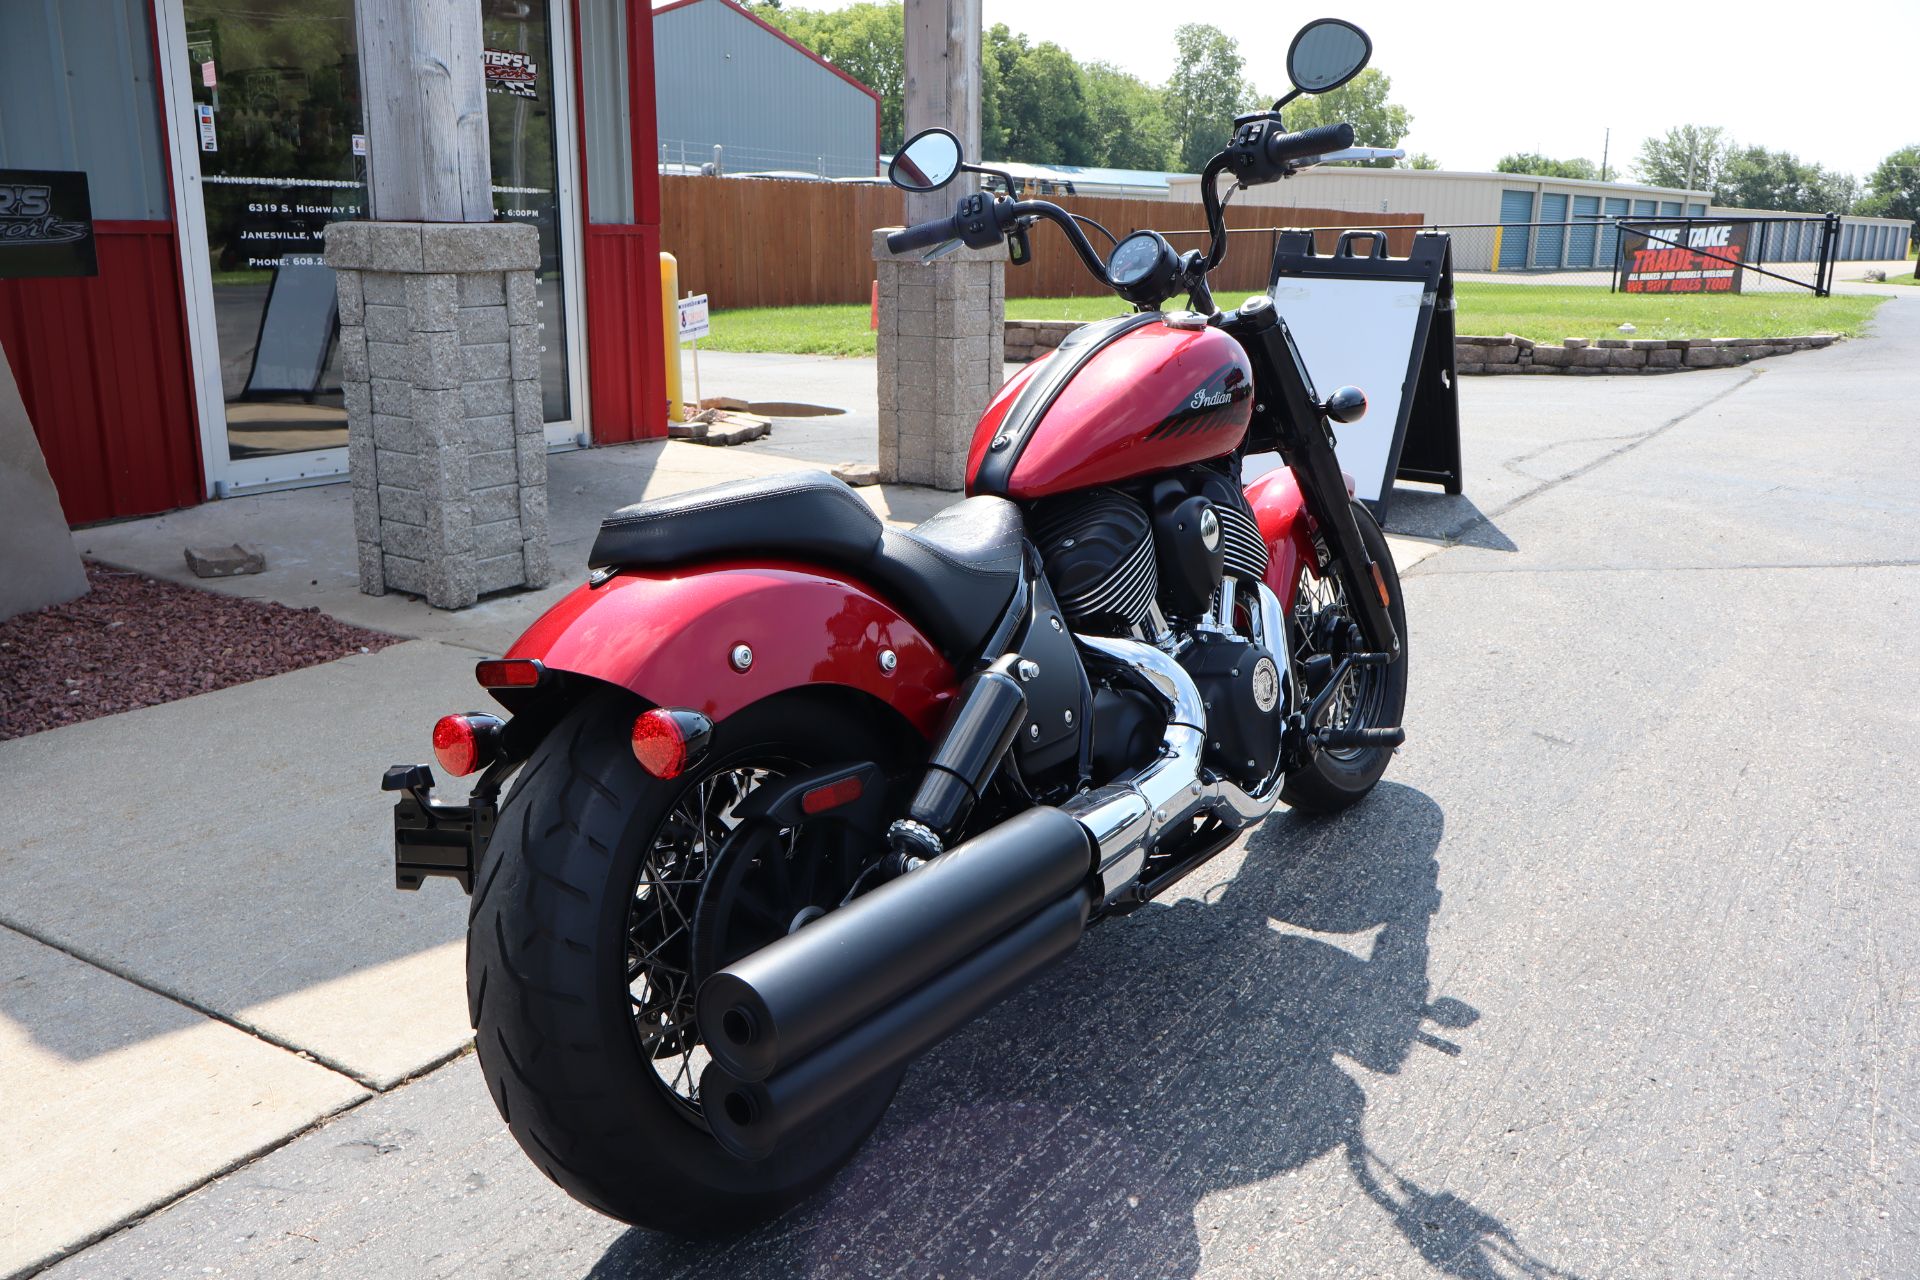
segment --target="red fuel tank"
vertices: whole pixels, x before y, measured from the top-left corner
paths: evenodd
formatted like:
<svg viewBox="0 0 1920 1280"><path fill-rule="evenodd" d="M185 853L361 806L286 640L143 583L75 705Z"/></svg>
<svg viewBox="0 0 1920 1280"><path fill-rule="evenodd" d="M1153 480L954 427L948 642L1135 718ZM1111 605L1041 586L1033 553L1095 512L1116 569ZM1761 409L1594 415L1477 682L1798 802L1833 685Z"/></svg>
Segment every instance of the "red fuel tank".
<svg viewBox="0 0 1920 1280"><path fill-rule="evenodd" d="M1252 418L1252 366L1237 341L1214 328L1173 328L1158 313L1139 313L1080 327L1053 353L1034 362L1006 383L977 424L968 461L968 494L984 493L1025 500L1109 484L1227 455L1241 442Z"/></svg>

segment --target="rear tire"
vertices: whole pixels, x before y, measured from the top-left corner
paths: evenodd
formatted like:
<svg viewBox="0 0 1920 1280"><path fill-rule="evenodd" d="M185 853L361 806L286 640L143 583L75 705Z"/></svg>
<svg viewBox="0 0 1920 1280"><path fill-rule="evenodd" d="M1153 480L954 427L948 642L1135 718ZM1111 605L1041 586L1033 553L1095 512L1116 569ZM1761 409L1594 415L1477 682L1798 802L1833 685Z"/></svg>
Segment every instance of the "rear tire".
<svg viewBox="0 0 1920 1280"><path fill-rule="evenodd" d="M695 1236L738 1231L777 1214L819 1187L855 1152L883 1115L899 1078L897 1074L856 1096L765 1161L743 1162L719 1148L694 1105L661 1083L659 1039L644 1049L631 991L629 936L638 879L692 788L741 762L778 760L799 768L860 759L887 761L896 747L870 716L856 716L840 701L807 694L783 695L745 709L716 726L706 758L680 780L661 782L639 768L630 747L631 725L645 704L611 690L577 707L549 735L521 771L478 868L468 934L468 987L479 1064L500 1114L527 1155L562 1190L604 1214L650 1229Z"/></svg>
<svg viewBox="0 0 1920 1280"><path fill-rule="evenodd" d="M1398 728L1403 717L1408 677L1408 640L1404 603L1396 567L1383 532L1369 511L1357 501L1353 503L1354 517L1369 555L1379 567L1391 597L1389 612L1402 645L1399 657L1387 667L1360 669L1347 677L1356 687L1349 716L1329 716L1329 724L1339 720L1363 728ZM1389 746L1343 752L1317 751L1309 762L1287 775L1280 797L1293 809L1312 814L1332 813L1353 805L1370 792L1385 772L1394 752ZM1310 618L1298 599L1286 629L1295 654L1294 675L1299 678L1301 651L1313 649ZM1313 579L1322 594L1331 589L1333 607L1344 610L1344 593L1335 579L1320 583L1303 567L1303 583ZM1302 703L1319 691L1303 687Z"/></svg>

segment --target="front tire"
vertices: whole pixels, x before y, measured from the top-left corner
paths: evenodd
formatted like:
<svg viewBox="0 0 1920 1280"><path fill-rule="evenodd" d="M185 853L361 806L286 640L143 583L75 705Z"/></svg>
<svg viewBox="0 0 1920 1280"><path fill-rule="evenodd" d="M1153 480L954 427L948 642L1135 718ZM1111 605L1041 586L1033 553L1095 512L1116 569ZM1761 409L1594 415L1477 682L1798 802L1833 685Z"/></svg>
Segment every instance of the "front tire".
<svg viewBox="0 0 1920 1280"><path fill-rule="evenodd" d="M1404 602L1397 571L1384 534L1370 512L1357 501L1353 503L1354 517L1369 555L1379 567L1391 597L1389 612L1401 642L1401 653L1389 666L1351 670L1325 723L1364 728L1394 728L1402 723L1408 680L1408 639ZM1393 755L1390 746L1337 751L1319 750L1307 762L1287 775L1280 797L1293 809L1312 814L1328 814L1348 807L1366 796L1384 773ZM1301 683L1303 704L1320 691L1301 678L1302 668L1307 658L1328 652L1324 636L1350 619L1344 588L1337 578L1322 579L1304 565L1287 628L1295 678Z"/></svg>
<svg viewBox="0 0 1920 1280"><path fill-rule="evenodd" d="M695 1236L738 1231L777 1214L821 1185L858 1149L890 1103L897 1075L856 1096L765 1161L744 1162L720 1149L700 1115L696 1080L705 1059L691 1015L692 992L705 975L672 933L683 918L691 944L693 899L670 897L703 875L725 826L711 815L714 780L743 778L859 759L887 760L892 745L873 723L832 699L798 693L757 704L716 725L706 759L681 779L663 782L642 771L630 748L630 727L644 704L611 690L580 705L557 726L523 767L478 868L468 936L469 999L479 1064L500 1114L527 1155L561 1189L604 1214L650 1229ZM681 861L663 875L658 863L663 846ZM696 832L688 836L688 796L698 798ZM635 967L642 948L651 948L658 968ZM660 936L634 940L652 925Z"/></svg>

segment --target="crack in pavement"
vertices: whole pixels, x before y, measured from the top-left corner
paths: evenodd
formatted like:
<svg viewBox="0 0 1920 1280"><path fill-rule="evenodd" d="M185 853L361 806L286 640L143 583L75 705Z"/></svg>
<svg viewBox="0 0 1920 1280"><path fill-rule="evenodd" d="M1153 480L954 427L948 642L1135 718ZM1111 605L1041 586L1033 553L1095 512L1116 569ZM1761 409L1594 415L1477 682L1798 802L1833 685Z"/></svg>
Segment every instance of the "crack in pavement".
<svg viewBox="0 0 1920 1280"><path fill-rule="evenodd" d="M1749 368L1736 382L1642 434L1630 437L1597 437L1592 439L1625 438L1628 442L1558 477L1544 481L1489 512L1480 513L1446 537L1442 552L1464 544L1466 537L1479 529L1493 527L1493 521L1541 495L1588 474L1602 466L1629 453L1732 395L1759 378L1763 370ZM1437 554L1411 567L1403 577L1417 574L1423 566L1439 558Z"/></svg>
<svg viewBox="0 0 1920 1280"><path fill-rule="evenodd" d="M466 1051L466 1045L437 1058L383 1089L376 1083L345 1065L181 993L156 984L124 966L69 945L6 916L0 916L1 927L155 995L272 1046L314 1063L346 1078L377 1096L400 1086L454 1059Z"/></svg>

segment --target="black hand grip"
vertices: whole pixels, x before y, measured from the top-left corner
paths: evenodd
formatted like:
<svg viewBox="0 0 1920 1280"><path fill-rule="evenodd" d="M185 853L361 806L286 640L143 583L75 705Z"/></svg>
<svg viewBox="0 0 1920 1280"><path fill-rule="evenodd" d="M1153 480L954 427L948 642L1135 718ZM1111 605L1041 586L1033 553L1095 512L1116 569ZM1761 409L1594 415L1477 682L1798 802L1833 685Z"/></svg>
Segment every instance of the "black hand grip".
<svg viewBox="0 0 1920 1280"><path fill-rule="evenodd" d="M948 217L916 225L888 235L887 245L890 252L897 255L917 249L931 247L962 236L956 218Z"/></svg>
<svg viewBox="0 0 1920 1280"><path fill-rule="evenodd" d="M1268 140L1268 158L1276 164L1342 150L1353 145L1353 127L1346 122L1318 127L1295 133L1271 135Z"/></svg>

